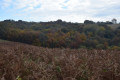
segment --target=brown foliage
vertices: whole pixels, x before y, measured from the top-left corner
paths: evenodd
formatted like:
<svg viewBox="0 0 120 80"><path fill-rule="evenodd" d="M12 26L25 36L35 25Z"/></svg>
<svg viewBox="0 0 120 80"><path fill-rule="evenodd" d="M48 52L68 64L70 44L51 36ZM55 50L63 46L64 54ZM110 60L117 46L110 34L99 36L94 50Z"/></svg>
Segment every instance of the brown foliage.
<svg viewBox="0 0 120 80"><path fill-rule="evenodd" d="M16 43L8 42L10 43L0 43L0 79L3 80L16 80L17 77L22 79L23 80L120 80L120 51L104 50L97 50L75 49L60 49L56 48L52 49L37 47L24 44Z"/></svg>

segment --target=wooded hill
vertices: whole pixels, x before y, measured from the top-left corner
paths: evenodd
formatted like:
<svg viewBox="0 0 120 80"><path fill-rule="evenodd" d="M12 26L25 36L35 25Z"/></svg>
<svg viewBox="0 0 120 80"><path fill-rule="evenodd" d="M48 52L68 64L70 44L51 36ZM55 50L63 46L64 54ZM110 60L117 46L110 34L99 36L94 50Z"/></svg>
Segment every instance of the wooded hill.
<svg viewBox="0 0 120 80"><path fill-rule="evenodd" d="M12 41L25 43L34 45L39 46L53 48L83 48L94 49L92 48L99 49L120 49L120 24L114 24L111 22L95 22L87 20L86 19L84 23L75 23L67 22L60 20L48 22L28 22L20 20L19 21L9 20L5 20L0 22L0 39L8 40Z"/></svg>

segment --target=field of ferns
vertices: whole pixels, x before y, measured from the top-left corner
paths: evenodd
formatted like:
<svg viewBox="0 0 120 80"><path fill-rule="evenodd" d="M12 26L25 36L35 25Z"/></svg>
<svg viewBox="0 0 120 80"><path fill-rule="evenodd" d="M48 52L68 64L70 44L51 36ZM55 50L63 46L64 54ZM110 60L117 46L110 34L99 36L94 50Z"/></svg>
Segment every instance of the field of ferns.
<svg viewBox="0 0 120 80"><path fill-rule="evenodd" d="M47 48L43 48L29 45L20 43L8 42L4 42L0 43L0 80L120 80L120 51L106 50L96 50L78 49L61 49L57 48L51 49Z"/></svg>

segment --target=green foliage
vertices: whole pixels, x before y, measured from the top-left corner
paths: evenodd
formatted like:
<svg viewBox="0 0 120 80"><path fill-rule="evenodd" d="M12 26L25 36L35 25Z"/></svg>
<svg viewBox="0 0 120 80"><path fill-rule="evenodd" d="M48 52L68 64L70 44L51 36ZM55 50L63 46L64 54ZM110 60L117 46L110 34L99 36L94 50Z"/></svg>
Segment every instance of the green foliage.
<svg viewBox="0 0 120 80"><path fill-rule="evenodd" d="M99 44L95 47L98 49L103 49L104 47L104 45L103 44Z"/></svg>
<svg viewBox="0 0 120 80"><path fill-rule="evenodd" d="M18 80L22 80L23 79L19 76L18 75L16 79Z"/></svg>
<svg viewBox="0 0 120 80"><path fill-rule="evenodd" d="M56 66L56 68L57 72L61 72L61 70L60 66Z"/></svg>
<svg viewBox="0 0 120 80"><path fill-rule="evenodd" d="M100 31L105 31L105 28L104 27L100 27Z"/></svg>
<svg viewBox="0 0 120 80"><path fill-rule="evenodd" d="M115 50L120 50L120 47L118 46L112 46L112 49Z"/></svg>

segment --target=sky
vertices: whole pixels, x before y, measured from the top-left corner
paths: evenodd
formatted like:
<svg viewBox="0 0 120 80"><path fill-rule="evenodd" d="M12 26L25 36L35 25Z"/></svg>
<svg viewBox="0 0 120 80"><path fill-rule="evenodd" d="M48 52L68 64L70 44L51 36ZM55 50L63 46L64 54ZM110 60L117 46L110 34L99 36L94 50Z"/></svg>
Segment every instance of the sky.
<svg viewBox="0 0 120 80"><path fill-rule="evenodd" d="M111 21L111 19L116 18L118 21L119 23L120 19L120 0L0 0L0 21L8 19L18 20L31 21L39 22L42 21L44 22L49 21L55 21L59 19L62 19L63 21L72 22L84 22L84 20L92 20L97 22L98 21Z"/></svg>

